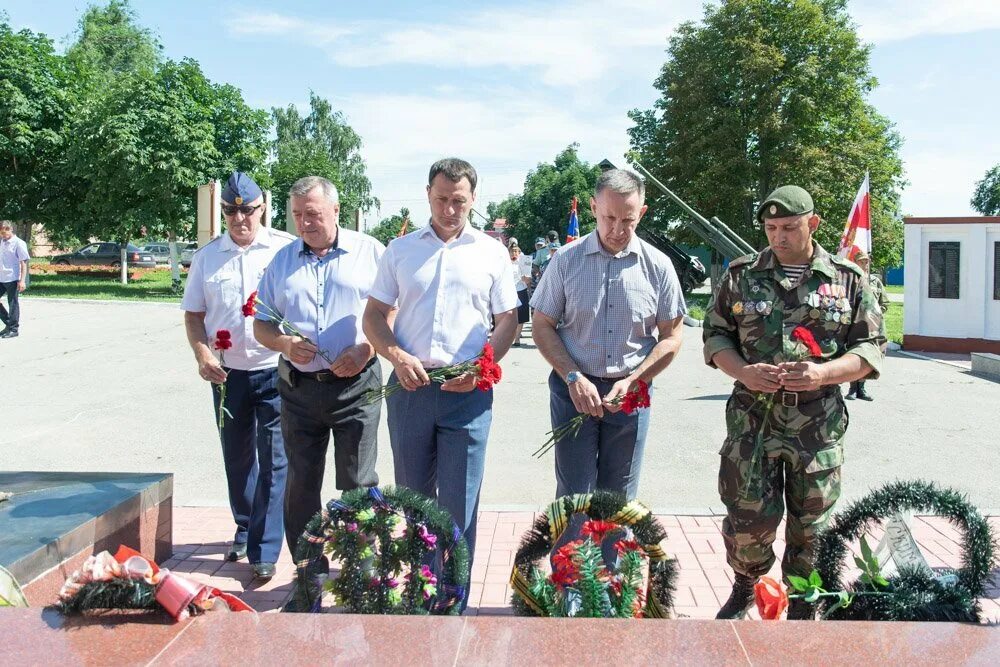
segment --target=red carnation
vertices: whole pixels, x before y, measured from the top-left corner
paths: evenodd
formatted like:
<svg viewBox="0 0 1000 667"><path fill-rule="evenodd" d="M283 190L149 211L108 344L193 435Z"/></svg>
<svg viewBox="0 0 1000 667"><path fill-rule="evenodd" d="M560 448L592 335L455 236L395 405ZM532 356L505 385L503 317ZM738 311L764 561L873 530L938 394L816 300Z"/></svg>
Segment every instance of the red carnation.
<svg viewBox="0 0 1000 667"><path fill-rule="evenodd" d="M809 351L810 356L817 357L822 357L822 351L811 332L805 326L796 326L791 333L791 339L803 343Z"/></svg>
<svg viewBox="0 0 1000 667"><path fill-rule="evenodd" d="M591 537L595 544L600 544L607 533L619 527L614 522L593 519L585 522L582 527L581 534L585 536Z"/></svg>
<svg viewBox="0 0 1000 667"><path fill-rule="evenodd" d="M228 350L232 347L231 334L227 329L221 329L216 332L214 347L214 349L222 351Z"/></svg>
<svg viewBox="0 0 1000 667"><path fill-rule="evenodd" d="M256 304L258 291L254 291L249 297L246 303L242 307L242 313L244 317L253 317L256 313Z"/></svg>
<svg viewBox="0 0 1000 667"><path fill-rule="evenodd" d="M616 550L619 555L623 555L628 552L636 552L643 554L644 552L638 542L634 539L627 540L618 540L614 545Z"/></svg>

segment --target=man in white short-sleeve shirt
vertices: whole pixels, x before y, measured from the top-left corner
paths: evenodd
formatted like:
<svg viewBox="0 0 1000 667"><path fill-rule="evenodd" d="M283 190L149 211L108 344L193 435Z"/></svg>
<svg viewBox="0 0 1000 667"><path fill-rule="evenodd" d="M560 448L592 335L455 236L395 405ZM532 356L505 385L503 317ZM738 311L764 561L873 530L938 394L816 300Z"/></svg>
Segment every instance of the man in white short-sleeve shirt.
<svg viewBox="0 0 1000 667"><path fill-rule="evenodd" d="M427 189L431 212L430 225L391 241L382 259L364 317L364 331L379 353L395 367L390 382L398 382L405 391L397 391L386 398L396 483L436 498L450 512L468 542L470 556L474 551L476 518L492 411L493 390L480 391L471 373L439 384L430 381L426 371L475 358L490 341L498 361L506 354L513 340L518 300L510 272L510 259L505 246L470 225L468 219L475 200L476 173L471 164L456 158L448 158L431 165ZM392 306L398 306L394 326L389 326ZM491 335L491 317L496 321Z"/></svg>
<svg viewBox="0 0 1000 667"><path fill-rule="evenodd" d="M291 234L262 226L265 204L262 191L246 173L234 172L220 195L227 231L197 251L193 257L182 303L188 340L197 361L200 377L212 384L216 418L223 424L220 433L231 508L237 528L227 559L233 562L247 556L255 577L266 580L274 574L283 538L283 500L287 465L280 425L280 400L277 387L277 354L259 344L253 336L253 319L244 315L244 307L276 253L295 239ZM232 346L222 351L214 349L220 338L229 340ZM225 387L225 411L220 419L220 388Z"/></svg>
<svg viewBox="0 0 1000 667"><path fill-rule="evenodd" d="M0 297L7 296L7 309L0 303L0 320L4 325L0 338L13 338L19 336L19 320L20 316L19 295L25 290L29 255L26 243L14 234L12 222L0 220Z"/></svg>

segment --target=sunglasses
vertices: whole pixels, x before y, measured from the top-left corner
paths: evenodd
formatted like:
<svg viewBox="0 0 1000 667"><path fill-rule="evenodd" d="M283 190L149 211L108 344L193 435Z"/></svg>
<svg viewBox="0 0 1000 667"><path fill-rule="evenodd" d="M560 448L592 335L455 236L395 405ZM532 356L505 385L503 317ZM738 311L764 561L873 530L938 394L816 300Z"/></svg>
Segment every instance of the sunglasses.
<svg viewBox="0 0 1000 667"><path fill-rule="evenodd" d="M250 215L263 206L263 204L259 204L255 206L245 205L234 205L222 204L221 207L223 214L227 216L232 216L239 212L246 216Z"/></svg>

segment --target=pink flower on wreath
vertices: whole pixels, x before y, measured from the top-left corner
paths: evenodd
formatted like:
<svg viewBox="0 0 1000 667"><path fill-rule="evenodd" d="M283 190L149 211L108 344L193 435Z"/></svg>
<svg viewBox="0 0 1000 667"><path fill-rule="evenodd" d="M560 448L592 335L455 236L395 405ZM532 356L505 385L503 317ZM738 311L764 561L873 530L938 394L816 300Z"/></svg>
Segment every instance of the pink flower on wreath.
<svg viewBox="0 0 1000 667"><path fill-rule="evenodd" d="M358 530L358 524L353 522L349 523L347 523L345 527L348 532L356 533Z"/></svg>
<svg viewBox="0 0 1000 667"><path fill-rule="evenodd" d="M437 583L437 579L435 575L428 565L425 564L421 566L420 575L419 575L422 580L428 584L433 585Z"/></svg>
<svg viewBox="0 0 1000 667"><path fill-rule="evenodd" d="M418 535L428 548L433 548L436 546L437 536L430 532L425 525L419 524L417 528Z"/></svg>

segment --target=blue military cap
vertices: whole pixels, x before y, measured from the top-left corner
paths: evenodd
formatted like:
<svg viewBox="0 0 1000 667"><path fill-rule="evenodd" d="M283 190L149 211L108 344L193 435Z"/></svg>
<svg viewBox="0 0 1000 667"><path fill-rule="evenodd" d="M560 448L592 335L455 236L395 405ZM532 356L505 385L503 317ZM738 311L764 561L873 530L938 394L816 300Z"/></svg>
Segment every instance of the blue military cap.
<svg viewBox="0 0 1000 667"><path fill-rule="evenodd" d="M229 178L221 194L221 198L225 203L239 205L253 201L262 195L262 191L249 175L242 172L233 172Z"/></svg>

